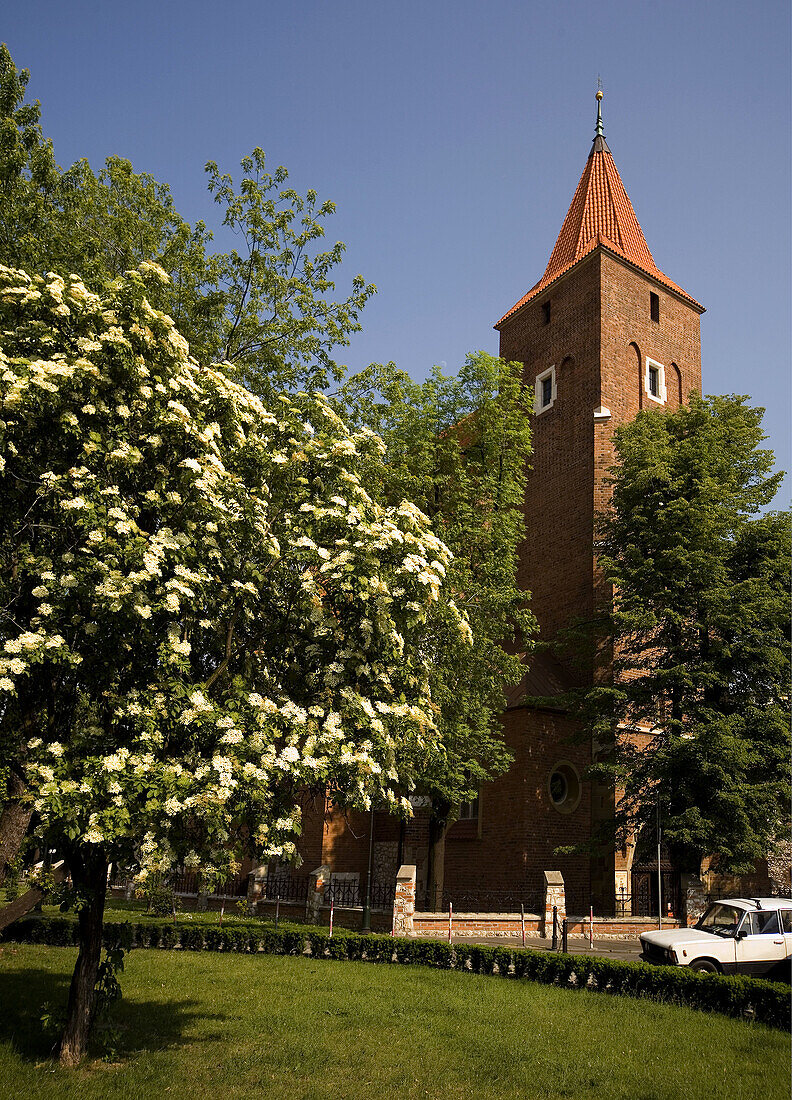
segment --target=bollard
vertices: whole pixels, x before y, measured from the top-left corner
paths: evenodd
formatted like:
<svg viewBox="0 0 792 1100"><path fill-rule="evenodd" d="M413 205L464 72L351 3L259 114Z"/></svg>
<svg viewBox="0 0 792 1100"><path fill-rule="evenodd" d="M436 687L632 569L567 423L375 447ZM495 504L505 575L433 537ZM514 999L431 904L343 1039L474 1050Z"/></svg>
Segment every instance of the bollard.
<svg viewBox="0 0 792 1100"><path fill-rule="evenodd" d="M334 907L334 899L331 893L330 911L329 920L329 937L332 938L333 934Z"/></svg>
<svg viewBox="0 0 792 1100"><path fill-rule="evenodd" d="M449 904L448 935L448 939L449 945L452 941L452 919L453 909L451 901Z"/></svg>
<svg viewBox="0 0 792 1100"><path fill-rule="evenodd" d="M522 943L523 949L526 945L525 922L524 905L521 903L521 921Z"/></svg>
<svg viewBox="0 0 792 1100"><path fill-rule="evenodd" d="M278 894L276 899L275 916L275 931L278 927L279 917L280 895Z"/></svg>
<svg viewBox="0 0 792 1100"><path fill-rule="evenodd" d="M558 950L558 911L557 906L553 906L553 922L552 937L551 950L556 951Z"/></svg>
<svg viewBox="0 0 792 1100"><path fill-rule="evenodd" d="M568 953L568 922L566 917L562 921L562 953Z"/></svg>
<svg viewBox="0 0 792 1100"><path fill-rule="evenodd" d="M589 941L590 949L593 948L593 904L590 908L589 935Z"/></svg>

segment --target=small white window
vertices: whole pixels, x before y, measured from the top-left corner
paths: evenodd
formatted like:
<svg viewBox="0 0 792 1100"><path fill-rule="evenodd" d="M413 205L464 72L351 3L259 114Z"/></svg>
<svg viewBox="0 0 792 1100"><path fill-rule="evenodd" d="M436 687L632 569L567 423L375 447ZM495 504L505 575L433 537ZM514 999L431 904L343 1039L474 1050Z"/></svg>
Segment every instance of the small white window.
<svg viewBox="0 0 792 1100"><path fill-rule="evenodd" d="M535 384L535 392L534 411L538 414L552 407L555 401L557 395L555 365L537 376Z"/></svg>
<svg viewBox="0 0 792 1100"><path fill-rule="evenodd" d="M473 800L462 803L459 807L458 820L478 820L479 814L479 799L477 795Z"/></svg>
<svg viewBox="0 0 792 1100"><path fill-rule="evenodd" d="M661 404L665 403L667 398L664 366L659 363L647 357L646 364L645 387L647 396L651 399Z"/></svg>
<svg viewBox="0 0 792 1100"><path fill-rule="evenodd" d="M477 793L472 800L464 802L459 806L458 815L458 820L477 820L479 816L479 797ZM469 770L465 768L465 777L468 782L472 779Z"/></svg>

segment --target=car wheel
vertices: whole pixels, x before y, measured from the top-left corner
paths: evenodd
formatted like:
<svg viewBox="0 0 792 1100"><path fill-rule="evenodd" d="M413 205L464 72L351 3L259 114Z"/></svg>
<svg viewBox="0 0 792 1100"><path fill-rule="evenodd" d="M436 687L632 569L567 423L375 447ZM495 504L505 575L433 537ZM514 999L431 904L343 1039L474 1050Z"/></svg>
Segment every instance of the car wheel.
<svg viewBox="0 0 792 1100"><path fill-rule="evenodd" d="M721 968L715 961L708 959L701 959L693 961L690 965L691 971L706 973L721 973Z"/></svg>

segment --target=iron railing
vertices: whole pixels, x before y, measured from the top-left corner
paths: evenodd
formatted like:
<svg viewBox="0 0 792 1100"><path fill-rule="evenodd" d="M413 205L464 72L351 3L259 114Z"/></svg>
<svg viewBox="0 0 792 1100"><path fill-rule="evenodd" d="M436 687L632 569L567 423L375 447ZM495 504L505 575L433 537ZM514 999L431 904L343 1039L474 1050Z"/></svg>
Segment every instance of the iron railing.
<svg viewBox="0 0 792 1100"><path fill-rule="evenodd" d="M204 891L211 897L243 897L247 895L248 884L247 875L237 875L215 883L211 890L203 890L200 873L196 872L177 872L165 876L162 881L163 887L172 889L175 894L186 896L196 896ZM133 873L125 869L114 867L109 883L109 887L124 889L133 885Z"/></svg>
<svg viewBox="0 0 792 1100"><path fill-rule="evenodd" d="M307 902L310 879L306 876L294 877L286 875L268 875L262 896L268 900L280 900L286 902ZM331 881L324 888L323 905L328 906L332 901L335 907L354 908L361 908L365 901L365 890L358 881L352 880ZM395 883L383 883L373 882L371 889L371 909L392 909L395 892Z"/></svg>
<svg viewBox="0 0 792 1100"><path fill-rule="evenodd" d="M328 905L332 902L336 907L355 908L363 906L359 882L346 880L335 882L331 881L325 888L324 895L324 904Z"/></svg>
<svg viewBox="0 0 792 1100"><path fill-rule="evenodd" d="M395 882L379 882L374 881L371 887L371 908L385 910L392 909L395 896Z"/></svg>
<svg viewBox="0 0 792 1100"><path fill-rule="evenodd" d="M308 876L295 877L282 875L268 875L264 891L264 897L269 900L279 899L286 902L306 902L308 894Z"/></svg>

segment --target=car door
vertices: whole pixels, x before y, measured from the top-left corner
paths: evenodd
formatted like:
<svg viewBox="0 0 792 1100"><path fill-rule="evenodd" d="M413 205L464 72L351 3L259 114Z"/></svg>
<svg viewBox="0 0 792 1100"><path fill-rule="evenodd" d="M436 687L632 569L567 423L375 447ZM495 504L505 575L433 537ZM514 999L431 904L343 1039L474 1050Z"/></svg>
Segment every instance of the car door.
<svg viewBox="0 0 792 1100"><path fill-rule="evenodd" d="M792 907L779 910L779 917L781 924L781 928L785 943L785 958L784 977L789 980L790 971L789 966L792 959Z"/></svg>
<svg viewBox="0 0 792 1100"><path fill-rule="evenodd" d="M736 946L736 969L738 973L760 976L764 975L782 962L786 956L785 940L780 927L778 910L773 909L747 913L737 933Z"/></svg>

